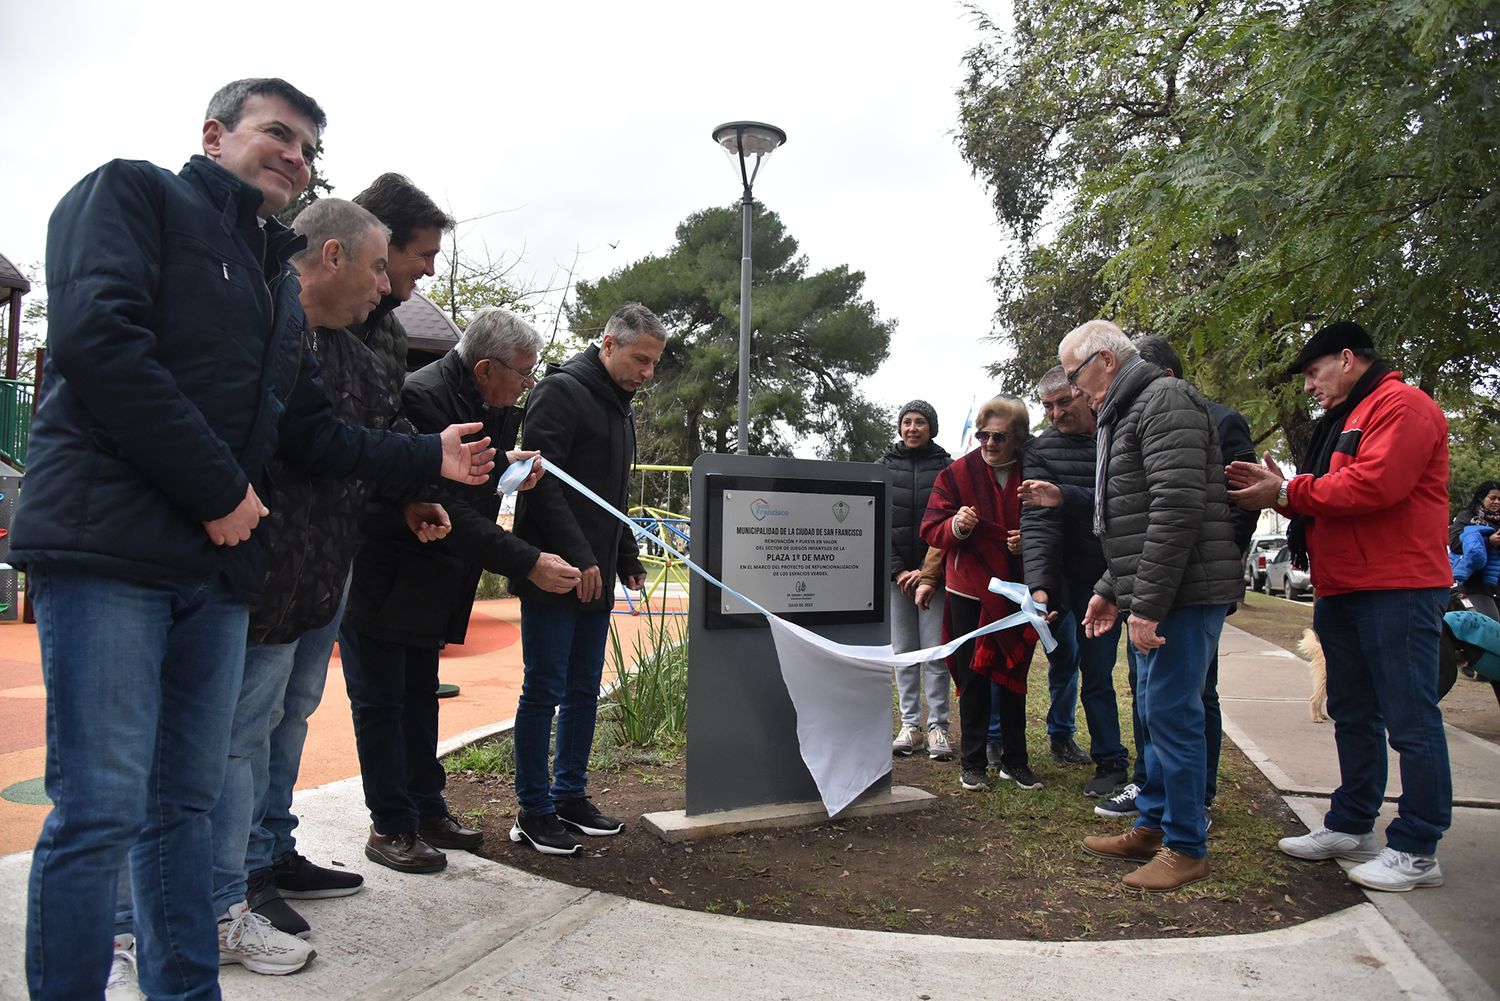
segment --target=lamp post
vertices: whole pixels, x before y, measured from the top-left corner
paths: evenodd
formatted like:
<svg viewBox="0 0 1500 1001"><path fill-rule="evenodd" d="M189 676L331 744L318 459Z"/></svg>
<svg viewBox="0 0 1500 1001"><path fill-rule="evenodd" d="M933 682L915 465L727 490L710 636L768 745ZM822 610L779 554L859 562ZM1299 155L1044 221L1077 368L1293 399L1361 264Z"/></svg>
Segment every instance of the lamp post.
<svg viewBox="0 0 1500 1001"><path fill-rule="evenodd" d="M712 137L738 165L743 186L742 207L742 240L738 404L738 437L737 454L748 454L748 420L749 398L751 273L751 219L753 199L752 188L764 158L787 141L786 133L777 127L754 121L739 121L722 124L713 130ZM753 165L747 166L747 157L753 158Z"/></svg>

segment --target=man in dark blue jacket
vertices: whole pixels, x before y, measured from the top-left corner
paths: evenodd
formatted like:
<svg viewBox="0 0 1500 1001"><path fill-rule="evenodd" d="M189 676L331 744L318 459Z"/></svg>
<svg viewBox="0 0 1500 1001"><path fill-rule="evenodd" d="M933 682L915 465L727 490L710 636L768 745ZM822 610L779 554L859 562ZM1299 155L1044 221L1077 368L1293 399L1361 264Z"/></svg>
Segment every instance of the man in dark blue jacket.
<svg viewBox="0 0 1500 1001"><path fill-rule="evenodd" d="M82 180L62 199L50 222L47 256L50 296L48 350L26 484L15 522L13 560L29 571L48 695L46 786L54 805L39 836L31 871L26 970L33 999L101 997L110 967L117 873L130 852L142 988L152 997L215 997L221 947L260 938L266 928L239 904L220 924L212 903L209 811L221 794L231 720L243 665L249 603L264 577L263 555L251 534L264 514L265 469L273 454L328 477L357 476L414 486L443 474L469 483L490 469L488 443L462 444L463 426L420 439L348 428L333 418L313 357L301 344L305 323L289 258L302 241L272 218L305 188L324 115L316 103L281 79L255 79L227 84L211 100L202 132L203 151L177 175L143 162L112 161Z"/></svg>
<svg viewBox="0 0 1500 1001"><path fill-rule="evenodd" d="M634 536L615 518L552 476L518 501L515 535L536 547L551 550L581 571L581 580L570 592L553 593L529 580L520 582L524 679L515 721L515 775L519 812L509 837L547 854L573 855L583 848L573 833L604 837L621 831L621 822L600 813L586 796L586 771L596 720L597 701L616 579L634 591L643 588L645 576ZM666 331L658 317L639 303L628 303L609 317L600 342L552 369L529 395L522 444L569 473L619 510L625 509L636 443L631 399L651 378L665 347ZM553 714L557 715L556 761L548 761Z"/></svg>

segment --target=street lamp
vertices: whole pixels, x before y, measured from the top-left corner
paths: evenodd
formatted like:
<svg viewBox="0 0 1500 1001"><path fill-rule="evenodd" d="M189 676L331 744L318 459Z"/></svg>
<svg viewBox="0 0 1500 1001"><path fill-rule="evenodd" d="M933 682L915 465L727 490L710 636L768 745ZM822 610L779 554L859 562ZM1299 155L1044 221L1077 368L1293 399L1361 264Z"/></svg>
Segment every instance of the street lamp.
<svg viewBox="0 0 1500 1001"><path fill-rule="evenodd" d="M737 454L748 454L749 367L750 363L751 243L752 186L764 159L787 140L786 133L777 127L754 121L739 121L722 124L712 131L713 138L738 165L743 186L742 207L742 241L739 364L738 441ZM747 157L753 158L753 164L747 167Z"/></svg>

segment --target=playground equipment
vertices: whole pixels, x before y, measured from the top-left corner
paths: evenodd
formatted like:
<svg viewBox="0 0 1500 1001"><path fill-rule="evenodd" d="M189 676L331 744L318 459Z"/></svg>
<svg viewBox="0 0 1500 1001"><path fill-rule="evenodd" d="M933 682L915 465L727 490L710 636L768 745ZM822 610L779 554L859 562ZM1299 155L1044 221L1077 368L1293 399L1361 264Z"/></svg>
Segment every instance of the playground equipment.
<svg viewBox="0 0 1500 1001"><path fill-rule="evenodd" d="M674 493L673 474L689 475L692 468L685 466L637 464L632 472L641 474L638 483L638 502L626 512L634 521L672 549L690 555L690 518L686 515L672 510ZM685 566L664 547L654 547L650 541L644 541L640 555L641 562L647 573L647 585L638 599L628 589L620 588L616 595L623 595L624 607L616 603L615 614L639 615L646 608L658 614L686 615L685 608L671 609L664 608L667 597L680 597L686 605L688 576ZM658 507L647 503L647 474L666 474L665 505ZM685 488L682 499L690 502Z"/></svg>

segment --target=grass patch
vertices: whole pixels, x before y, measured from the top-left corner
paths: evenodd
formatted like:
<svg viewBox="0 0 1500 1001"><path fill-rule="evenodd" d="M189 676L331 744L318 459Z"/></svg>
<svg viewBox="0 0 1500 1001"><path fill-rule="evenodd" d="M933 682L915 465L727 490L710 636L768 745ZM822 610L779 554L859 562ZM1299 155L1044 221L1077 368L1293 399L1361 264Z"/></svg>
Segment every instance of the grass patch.
<svg viewBox="0 0 1500 1001"><path fill-rule="evenodd" d="M1296 653L1296 644L1301 639L1303 630L1312 626L1313 616L1312 603L1289 602L1281 598L1248 592L1244 602L1226 622L1288 651Z"/></svg>

